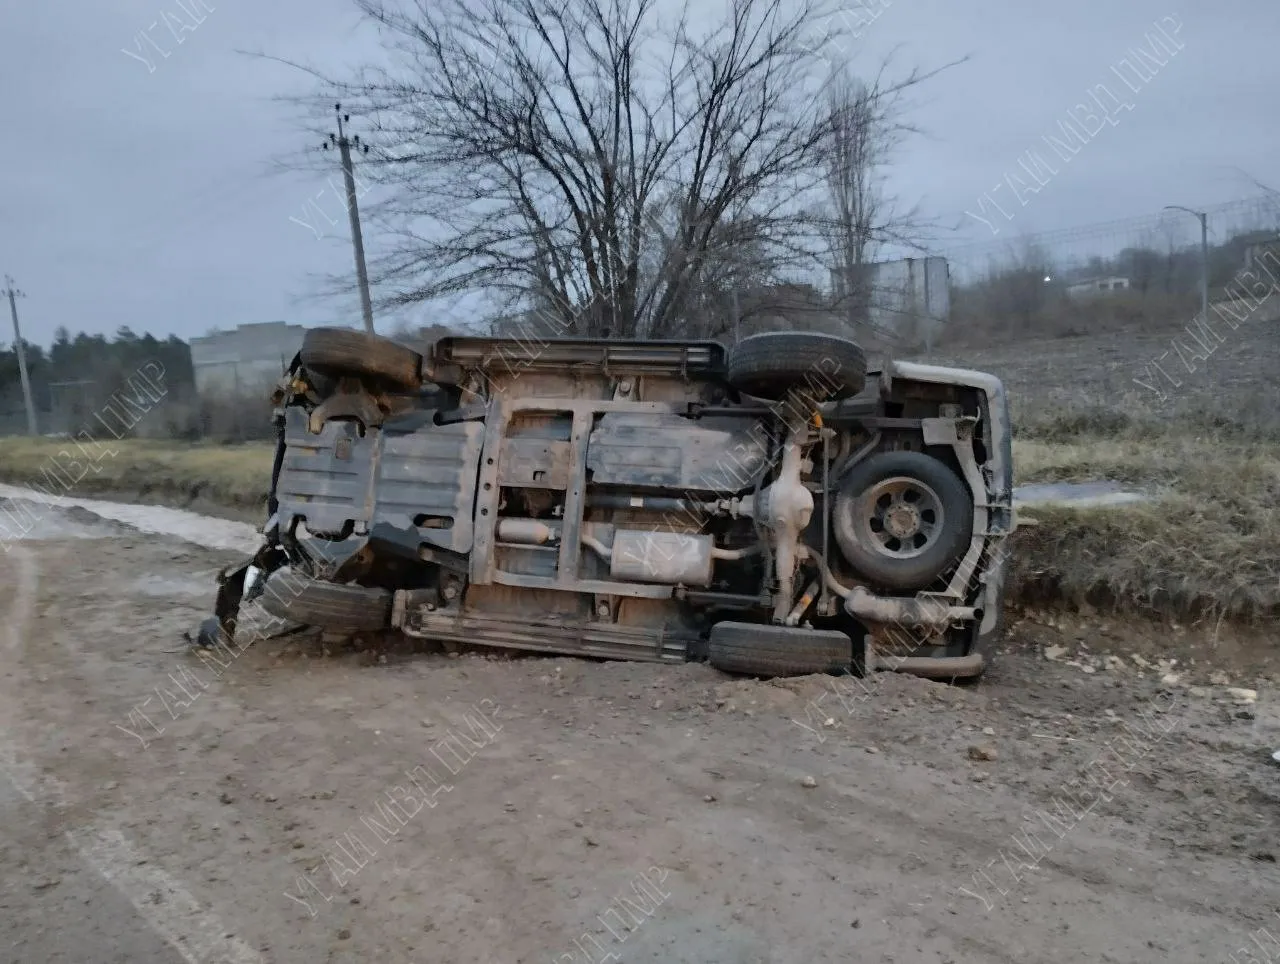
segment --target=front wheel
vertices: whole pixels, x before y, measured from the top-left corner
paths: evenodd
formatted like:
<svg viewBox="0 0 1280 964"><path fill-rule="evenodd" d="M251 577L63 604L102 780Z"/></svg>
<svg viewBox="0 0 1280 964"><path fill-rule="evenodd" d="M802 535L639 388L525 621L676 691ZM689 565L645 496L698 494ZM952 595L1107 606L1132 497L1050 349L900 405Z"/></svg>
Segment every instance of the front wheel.
<svg viewBox="0 0 1280 964"><path fill-rule="evenodd" d="M314 579L287 568L272 573L266 581L261 599L263 609L276 617L324 629L351 632L380 630L390 627L392 594L385 589L333 583Z"/></svg>
<svg viewBox="0 0 1280 964"><path fill-rule="evenodd" d="M316 328L307 330L300 353L301 362L309 370L335 379L349 375L367 379L395 390L414 391L420 387L422 358L417 352L392 340L373 334L342 328Z"/></svg>

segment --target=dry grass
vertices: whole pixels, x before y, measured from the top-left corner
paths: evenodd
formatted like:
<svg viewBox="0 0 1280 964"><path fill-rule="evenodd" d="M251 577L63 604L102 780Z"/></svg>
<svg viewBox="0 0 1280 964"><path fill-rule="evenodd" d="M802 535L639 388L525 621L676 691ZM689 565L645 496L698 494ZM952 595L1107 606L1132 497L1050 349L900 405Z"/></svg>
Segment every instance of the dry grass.
<svg viewBox="0 0 1280 964"><path fill-rule="evenodd" d="M1180 618L1209 617L1254 622L1280 615L1280 445L1209 437L1170 436L1143 441L1083 437L1072 443L1019 442L1015 456L1022 481L1082 481L1107 478L1151 491L1152 503L1093 509L1037 508L1027 512L1040 524L1018 531L1010 587L1011 601L1041 605L1057 603L1146 612Z"/></svg>
<svg viewBox="0 0 1280 964"><path fill-rule="evenodd" d="M1014 602L1100 606L1180 618L1209 617L1256 621L1280 616L1280 374L1280 327L1271 310L1258 312L1234 330L1217 325L1223 339L1207 358L1192 358L1187 350L1192 342L1186 331L1102 330L1075 338L1010 339L926 359L995 372L1008 388L1015 425L1015 470L1020 482L1113 480L1151 491L1159 499L1145 505L1092 509L1039 508L1027 513L1041 524L1017 533L1009 596ZM1155 379L1159 394L1138 383L1152 381L1156 361L1168 376Z"/></svg>
<svg viewBox="0 0 1280 964"><path fill-rule="evenodd" d="M1193 394L1171 397L1155 409L1138 400L1122 397L1109 404L1097 402L1098 394L1070 396L1059 394L1045 398L1021 399L1014 416L1016 438L1068 444L1081 439L1104 439L1118 442L1180 447L1185 440L1208 440L1231 447L1280 444L1280 410L1275 401L1274 388L1252 386L1216 396Z"/></svg>
<svg viewBox="0 0 1280 964"><path fill-rule="evenodd" d="M1030 284L1019 295L1009 298L1010 291L961 289L952 292L951 321L942 337L943 343L959 349L1015 338L1071 338L1107 331L1141 331L1154 332L1175 330L1194 317L1200 306L1197 293L1174 295L1128 291L1094 299L1073 299L1060 291L1044 294L1040 271L1025 279Z"/></svg>
<svg viewBox="0 0 1280 964"><path fill-rule="evenodd" d="M133 439L101 442L82 450L70 441L10 437L0 439L0 481L37 486L56 495L113 496L180 505L201 499L237 508L255 507L264 503L269 485L274 446L255 443L231 446ZM83 473L83 477L68 488L66 482ZM76 469L75 461L85 468Z"/></svg>

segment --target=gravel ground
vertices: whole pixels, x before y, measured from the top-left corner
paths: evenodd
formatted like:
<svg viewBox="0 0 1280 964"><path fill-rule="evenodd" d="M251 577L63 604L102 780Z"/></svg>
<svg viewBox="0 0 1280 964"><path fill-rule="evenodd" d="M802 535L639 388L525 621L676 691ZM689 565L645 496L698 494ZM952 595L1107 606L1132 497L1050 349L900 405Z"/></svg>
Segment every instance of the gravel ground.
<svg viewBox="0 0 1280 964"><path fill-rule="evenodd" d="M179 636L208 608L213 572L235 555L127 527L79 509L60 514L0 558L0 815L0 962L332 962L905 962L1224 961L1262 931L1280 935L1280 769L1268 757L1280 744L1274 670L1260 639L1217 646L1209 628L1142 634L1111 623L1104 638L1046 617L1014 623L1006 651L981 685L962 688L883 674L864 682L823 677L770 682L732 679L708 668L436 653L388 639L341 645L298 635L256 643L223 665L189 654Z"/></svg>

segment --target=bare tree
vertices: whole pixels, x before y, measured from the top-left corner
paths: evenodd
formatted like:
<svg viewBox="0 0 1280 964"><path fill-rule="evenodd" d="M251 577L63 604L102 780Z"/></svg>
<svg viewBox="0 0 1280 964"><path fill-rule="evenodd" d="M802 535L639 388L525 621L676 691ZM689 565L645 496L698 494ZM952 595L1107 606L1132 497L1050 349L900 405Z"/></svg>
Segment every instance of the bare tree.
<svg viewBox="0 0 1280 964"><path fill-rule="evenodd" d="M830 148L826 161L826 181L830 194L831 214L820 222L829 245L834 295L851 329L869 316L870 275L866 270L875 241L874 228L881 199L877 172L883 147L874 128L874 109L870 92L865 85L842 76L828 97L832 123Z"/></svg>
<svg viewBox="0 0 1280 964"><path fill-rule="evenodd" d="M1160 269L1161 256L1157 248L1158 240L1156 229L1152 227L1142 231L1135 246L1122 250L1116 260L1117 267L1126 272L1130 278L1130 285L1144 297L1151 293Z"/></svg>
<svg viewBox="0 0 1280 964"><path fill-rule="evenodd" d="M1041 318L1060 288L1050 282L1057 275L1047 251L1030 236L1024 234L1010 244L1004 257L999 263L993 262L985 277L957 292L957 308L967 323L981 329L974 334L993 334L1020 335L1035 334Z"/></svg>
<svg viewBox="0 0 1280 964"><path fill-rule="evenodd" d="M831 214L820 222L828 244L834 296L851 329L869 316L871 275L865 269L870 262L875 241L873 228L880 200L876 185L877 152L881 149L872 130L872 107L866 86L847 83L831 92L832 131L831 149L826 162L827 184L830 192Z"/></svg>
<svg viewBox="0 0 1280 964"><path fill-rule="evenodd" d="M326 85L327 98L336 87L346 109L376 117L382 140L397 144L363 169L389 189L372 213L384 240L370 270L386 304L406 304L477 292L502 298L502 310L517 311L536 303L551 313L559 333L651 337L725 324L719 297L745 273L735 258L750 250L756 279L798 251L830 126L817 91L819 54L806 43L807 28L824 14L817 0L729 0L724 17L713 24L648 0L408 0L395 6L376 0L356 0L382 31L392 66L364 68L353 82Z"/></svg>
<svg viewBox="0 0 1280 964"><path fill-rule="evenodd" d="M844 68L836 72L827 94L829 138L822 163L827 201L817 218L831 277L835 307L851 331L871 331L871 308L876 298L873 266L879 249L888 243L923 251L923 235L930 227L915 207L904 210L887 189L885 170L906 137L919 131L905 121L903 99L907 92L940 71L923 74L915 70L899 81L886 80L888 61L884 62L872 83L855 79Z"/></svg>
<svg viewBox="0 0 1280 964"><path fill-rule="evenodd" d="M1159 232L1164 242L1164 250L1162 254L1162 268L1163 288L1164 294L1171 294L1181 290L1178 282L1180 253L1185 243L1185 232L1184 227L1178 218L1165 215L1159 220Z"/></svg>

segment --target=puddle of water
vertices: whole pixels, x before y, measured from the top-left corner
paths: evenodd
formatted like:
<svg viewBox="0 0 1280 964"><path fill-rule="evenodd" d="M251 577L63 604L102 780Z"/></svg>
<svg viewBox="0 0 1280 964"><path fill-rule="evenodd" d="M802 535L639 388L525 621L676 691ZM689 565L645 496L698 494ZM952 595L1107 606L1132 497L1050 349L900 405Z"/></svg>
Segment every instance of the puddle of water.
<svg viewBox="0 0 1280 964"><path fill-rule="evenodd" d="M1110 481L1066 482L1025 484L1014 488L1013 497L1015 505L1065 505L1082 507L1117 506L1149 501L1150 495L1126 489L1118 483Z"/></svg>
<svg viewBox="0 0 1280 964"><path fill-rule="evenodd" d="M253 526L244 523L220 519L189 511L148 505L133 505L69 496L63 496L50 500L30 489L0 483L0 498L26 501L32 504L27 506L37 522L27 534L28 538L44 538L93 533L92 525L76 524L57 511L70 507L80 507L102 518L126 524L143 533L172 536L200 545L252 554L260 547L261 537Z"/></svg>
<svg viewBox="0 0 1280 964"><path fill-rule="evenodd" d="M19 532L14 536L10 531L8 526L0 530L0 537L7 541L14 539L103 539L121 535L118 527L98 519L80 520L52 513L47 519L43 519L30 531L25 533Z"/></svg>

